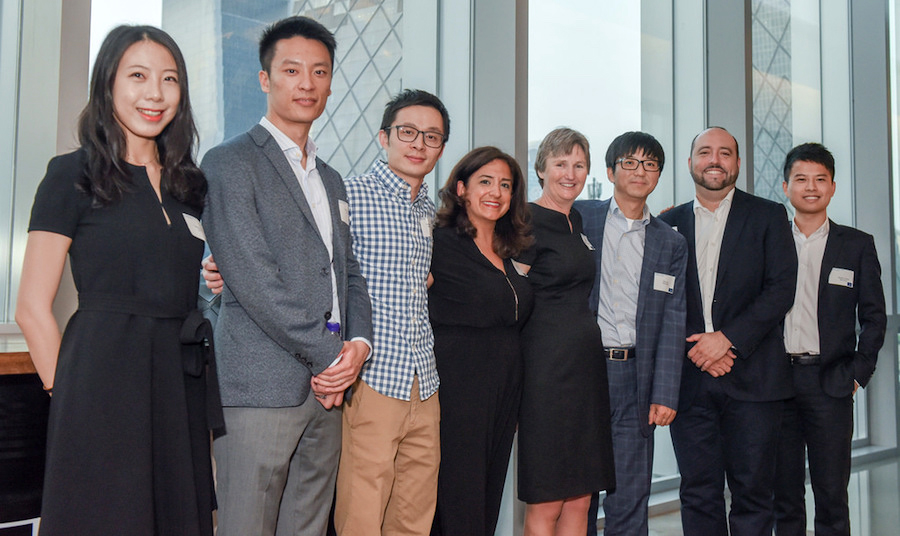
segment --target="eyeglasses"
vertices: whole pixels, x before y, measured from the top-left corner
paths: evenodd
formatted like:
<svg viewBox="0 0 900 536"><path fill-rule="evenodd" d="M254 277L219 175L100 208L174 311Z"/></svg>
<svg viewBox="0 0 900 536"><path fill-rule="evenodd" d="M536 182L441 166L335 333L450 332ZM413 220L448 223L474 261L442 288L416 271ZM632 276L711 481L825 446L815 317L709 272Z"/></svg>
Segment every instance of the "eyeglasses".
<svg viewBox="0 0 900 536"><path fill-rule="evenodd" d="M615 161L623 170L636 170L641 164L646 172L656 172L660 171L660 164L658 160L640 160L633 158L621 158Z"/></svg>
<svg viewBox="0 0 900 536"><path fill-rule="evenodd" d="M384 129L389 134L391 129L396 129L398 139L403 142L414 142L418 137L422 133L424 143L427 147L436 148L441 148L444 143L445 137L442 133L427 131L421 131L413 127L401 125L388 127Z"/></svg>

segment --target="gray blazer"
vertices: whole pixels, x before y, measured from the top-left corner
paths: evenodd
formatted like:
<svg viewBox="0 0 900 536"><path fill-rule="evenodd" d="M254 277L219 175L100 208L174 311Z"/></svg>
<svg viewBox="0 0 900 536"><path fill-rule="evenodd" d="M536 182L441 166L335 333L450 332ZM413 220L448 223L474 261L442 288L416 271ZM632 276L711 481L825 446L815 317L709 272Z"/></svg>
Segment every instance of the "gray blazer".
<svg viewBox="0 0 900 536"><path fill-rule="evenodd" d="M339 354L342 342L327 331L325 321L331 315L332 299L329 256L297 178L274 138L259 124L212 149L205 156L201 165L209 184L207 204L202 218L208 243L226 283L221 296L221 307L215 333L216 354L223 406L284 407L301 405L309 393L311 376L324 371ZM317 158L316 165L328 195L333 225L334 267L342 316L342 339L362 337L372 340L371 306L365 282L351 248L349 219L342 220L340 204L348 202L341 175Z"/></svg>

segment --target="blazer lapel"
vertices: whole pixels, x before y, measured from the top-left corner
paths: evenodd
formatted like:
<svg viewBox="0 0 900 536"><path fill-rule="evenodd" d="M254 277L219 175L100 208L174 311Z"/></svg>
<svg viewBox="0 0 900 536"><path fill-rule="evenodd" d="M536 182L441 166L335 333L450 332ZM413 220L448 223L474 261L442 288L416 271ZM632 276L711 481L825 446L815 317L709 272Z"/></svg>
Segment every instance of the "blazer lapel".
<svg viewBox="0 0 900 536"><path fill-rule="evenodd" d="M695 200L685 207L680 222L678 222L678 231L682 233L686 240L688 249L688 260L686 270L686 292L694 294L693 303L699 304L700 310L696 312L702 317L702 302L699 281L699 277L696 252L696 247L694 206ZM691 304L691 299L687 301Z"/></svg>
<svg viewBox="0 0 900 536"><path fill-rule="evenodd" d="M656 269L659 263L662 248L660 247L658 230L652 225L648 224L645 229L645 237L641 273L639 284L636 318L635 322L636 326L641 326L643 314L645 307L648 293L653 291L653 285ZM651 216L651 223L653 220L653 216Z"/></svg>
<svg viewBox="0 0 900 536"><path fill-rule="evenodd" d="M276 171L302 213L321 240L322 236L316 224L308 202L299 183L298 179L278 144L268 131L262 125L257 125L250 131L253 138L261 147L264 153Z"/></svg>
<svg viewBox="0 0 900 536"><path fill-rule="evenodd" d="M818 286L818 293L819 303L821 303L823 294L827 287L828 281L828 277L838 261L843 244L843 229L829 220L830 226L823 257Z"/></svg>
<svg viewBox="0 0 900 536"><path fill-rule="evenodd" d="M732 203L726 223L721 244L717 269L716 286L716 290L718 290L719 282L723 280L723 275L727 272L732 254L739 242L740 236L746 222L748 214L744 207L743 191L735 190Z"/></svg>

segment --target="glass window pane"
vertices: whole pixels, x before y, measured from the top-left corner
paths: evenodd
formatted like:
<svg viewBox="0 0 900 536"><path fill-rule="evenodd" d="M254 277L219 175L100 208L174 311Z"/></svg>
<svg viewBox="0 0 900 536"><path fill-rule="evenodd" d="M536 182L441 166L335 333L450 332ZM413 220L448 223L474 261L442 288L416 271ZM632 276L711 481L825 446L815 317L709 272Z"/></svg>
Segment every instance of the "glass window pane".
<svg viewBox="0 0 900 536"><path fill-rule="evenodd" d="M0 79L0 125L4 126L0 131L0 200L4 200L0 205L0 323L13 322L8 304L13 299L10 295L12 272L12 263L10 258L13 223L13 214L15 161L17 125L16 121L20 22L20 0L3 0L0 4L0 72L5 73Z"/></svg>
<svg viewBox="0 0 900 536"><path fill-rule="evenodd" d="M641 74L642 46L640 2L598 2L594 0L532 0L529 4L528 87L529 199L537 199L541 191L534 168L534 160L540 140L551 130L560 126L571 127L583 133L591 144L592 166L581 198L609 198L613 189L606 176L604 157L607 145L622 132L641 129Z"/></svg>

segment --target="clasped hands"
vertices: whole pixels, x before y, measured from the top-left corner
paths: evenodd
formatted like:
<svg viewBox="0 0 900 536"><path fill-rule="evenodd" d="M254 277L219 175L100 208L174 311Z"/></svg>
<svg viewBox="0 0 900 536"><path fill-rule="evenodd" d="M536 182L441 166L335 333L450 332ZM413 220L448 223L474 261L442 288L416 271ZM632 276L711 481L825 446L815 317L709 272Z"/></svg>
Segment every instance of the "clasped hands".
<svg viewBox="0 0 900 536"><path fill-rule="evenodd" d="M688 352L688 357L698 368L714 377L720 377L730 372L737 357L733 350L730 340L720 331L705 333L698 333L687 337L686 341L696 343Z"/></svg>
<svg viewBox="0 0 900 536"><path fill-rule="evenodd" d="M311 387L317 401L327 409L341 405L344 398L344 393L355 381L369 353L369 347L365 342L357 341L344 341L340 352L336 358L337 362L318 375L311 378ZM207 287L215 294L221 293L225 283L211 254L202 261L202 276Z"/></svg>

